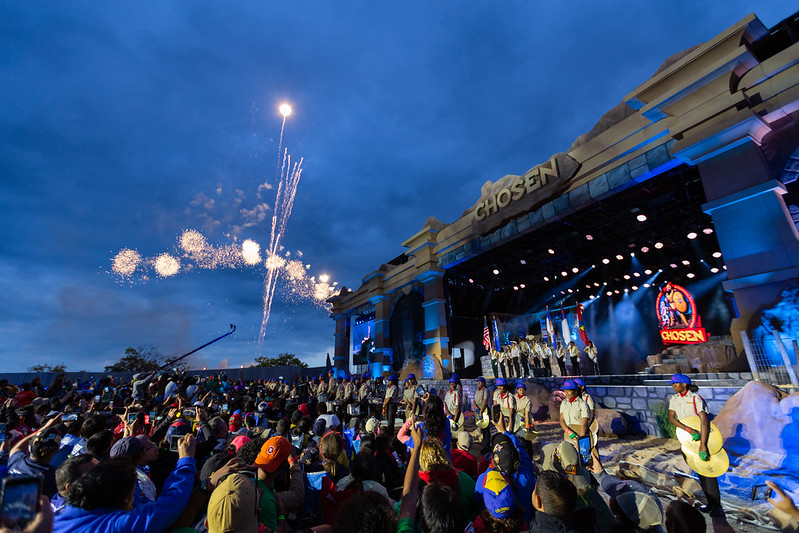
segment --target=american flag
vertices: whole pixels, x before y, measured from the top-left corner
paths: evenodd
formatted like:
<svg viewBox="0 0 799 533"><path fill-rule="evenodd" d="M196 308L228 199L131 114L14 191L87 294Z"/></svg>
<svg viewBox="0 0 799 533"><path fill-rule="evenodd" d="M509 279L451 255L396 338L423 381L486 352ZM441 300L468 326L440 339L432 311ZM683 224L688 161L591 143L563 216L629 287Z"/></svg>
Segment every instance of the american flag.
<svg viewBox="0 0 799 533"><path fill-rule="evenodd" d="M491 346L490 337L490 331L488 326L486 317L484 317L483 343L484 347L485 347L486 351L489 351Z"/></svg>

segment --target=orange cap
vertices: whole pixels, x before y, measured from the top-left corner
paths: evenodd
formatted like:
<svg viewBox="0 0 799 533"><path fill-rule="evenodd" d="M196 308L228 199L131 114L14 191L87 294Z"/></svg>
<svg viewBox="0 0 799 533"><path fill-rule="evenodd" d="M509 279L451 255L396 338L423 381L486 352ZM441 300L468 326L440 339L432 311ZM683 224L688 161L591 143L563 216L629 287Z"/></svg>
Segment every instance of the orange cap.
<svg viewBox="0 0 799 533"><path fill-rule="evenodd" d="M255 460L254 465L270 473L276 471L279 466L287 459L290 454L291 445L285 437L280 436L276 436L269 439L262 447L260 452Z"/></svg>

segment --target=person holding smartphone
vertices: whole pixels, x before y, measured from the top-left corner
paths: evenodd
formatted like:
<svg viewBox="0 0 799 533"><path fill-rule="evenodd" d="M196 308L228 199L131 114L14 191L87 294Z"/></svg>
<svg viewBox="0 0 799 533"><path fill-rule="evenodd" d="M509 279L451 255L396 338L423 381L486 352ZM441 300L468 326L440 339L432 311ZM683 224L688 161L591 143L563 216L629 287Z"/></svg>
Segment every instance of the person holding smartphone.
<svg viewBox="0 0 799 533"><path fill-rule="evenodd" d="M43 476L43 494L51 499L57 492L57 486L55 480L55 474L56 468L49 463L59 450L61 437L54 427L62 421L60 415L49 420L40 430L19 440L11 450L8 462L8 475ZM30 453L26 450L30 448Z"/></svg>

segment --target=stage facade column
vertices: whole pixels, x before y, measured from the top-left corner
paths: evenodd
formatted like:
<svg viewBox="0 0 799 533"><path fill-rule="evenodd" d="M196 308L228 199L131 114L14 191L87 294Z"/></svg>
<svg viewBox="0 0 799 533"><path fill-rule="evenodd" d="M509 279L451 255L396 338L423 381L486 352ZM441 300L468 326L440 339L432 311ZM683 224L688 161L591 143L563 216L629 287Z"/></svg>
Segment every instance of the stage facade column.
<svg viewBox="0 0 799 533"><path fill-rule="evenodd" d="M375 305L375 314L374 325L375 329L374 336L375 348L370 374L374 377L380 376L391 371L392 352L390 336L390 323L391 299L383 295L375 295L368 300Z"/></svg>
<svg viewBox="0 0 799 533"><path fill-rule="evenodd" d="M336 322L334 338L334 358L333 363L336 377L344 376L348 368L350 339L349 338L349 319L347 315L341 314L337 314L332 316Z"/></svg>
<svg viewBox="0 0 799 533"><path fill-rule="evenodd" d="M438 362L434 369L425 366L425 373L432 371L436 375L424 377L431 377L435 379L441 379L452 372L452 364L449 345L445 296L444 291L443 270L429 270L416 277L422 283L424 290L424 300L423 304L425 328L424 342L427 356L432 358Z"/></svg>
<svg viewBox="0 0 799 533"><path fill-rule="evenodd" d="M737 351L742 353L741 331L753 326L751 321L763 306L777 299L785 282L799 277L799 235L782 197L786 192L785 186L773 177L760 146L761 136L750 134L724 145L697 163L708 201L703 207L704 212L711 214L729 279L724 282L725 289L733 292L740 317L733 320L731 330Z"/></svg>

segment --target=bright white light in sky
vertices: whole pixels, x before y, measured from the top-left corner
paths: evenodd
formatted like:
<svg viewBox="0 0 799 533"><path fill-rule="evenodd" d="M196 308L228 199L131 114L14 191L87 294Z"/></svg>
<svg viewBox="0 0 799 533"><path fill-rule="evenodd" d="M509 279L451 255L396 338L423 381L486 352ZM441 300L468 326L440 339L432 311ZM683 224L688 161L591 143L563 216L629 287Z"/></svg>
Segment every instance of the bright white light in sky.
<svg viewBox="0 0 799 533"><path fill-rule="evenodd" d="M256 242L250 239L246 239L242 244L242 254L244 261L248 265L255 265L261 262L260 249L260 245Z"/></svg>
<svg viewBox="0 0 799 533"><path fill-rule="evenodd" d="M154 267L158 275L162 277L169 277L177 274L180 270L180 263L178 259L167 253L163 253L155 259Z"/></svg>
<svg viewBox="0 0 799 533"><path fill-rule="evenodd" d="M284 118L289 116L292 112L292 106L286 103L284 103L279 106L279 111L280 113Z"/></svg>

